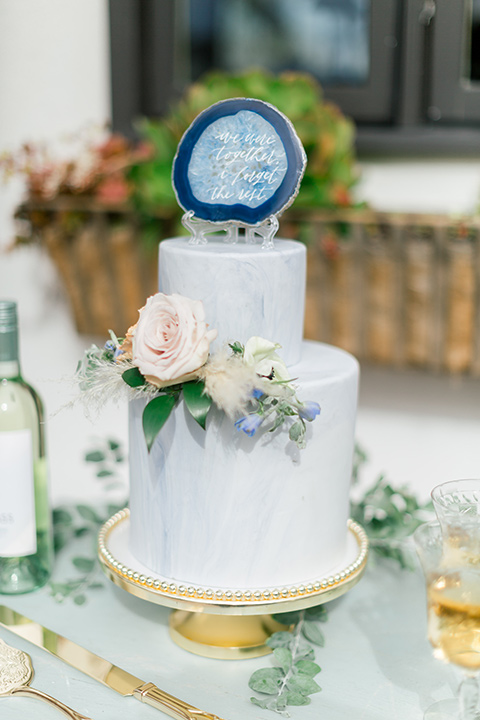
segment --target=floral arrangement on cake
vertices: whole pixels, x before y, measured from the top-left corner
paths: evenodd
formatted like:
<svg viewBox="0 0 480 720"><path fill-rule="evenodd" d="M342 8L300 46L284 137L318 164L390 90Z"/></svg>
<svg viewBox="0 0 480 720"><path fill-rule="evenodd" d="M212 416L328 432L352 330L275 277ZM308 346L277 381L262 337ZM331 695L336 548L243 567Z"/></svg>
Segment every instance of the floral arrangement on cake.
<svg viewBox="0 0 480 720"><path fill-rule="evenodd" d="M254 335L244 344L233 342L210 355L210 344L217 338L217 331L208 327L202 302L176 294L157 293L147 299L136 324L129 328L124 338L118 338L113 332L103 348L94 345L87 351L77 370L83 400L88 404L103 404L105 398L116 398L126 390L130 399L141 397L147 400L143 415L143 429L149 452L157 436L176 404L182 397L187 409L198 424L205 430L208 413L213 405L230 417L238 430L252 437L260 427L273 432L288 422L290 439L301 448L305 447L306 422L312 422L321 411L317 402L301 402L297 399L293 382L286 366L277 352L280 346L269 340Z"/></svg>

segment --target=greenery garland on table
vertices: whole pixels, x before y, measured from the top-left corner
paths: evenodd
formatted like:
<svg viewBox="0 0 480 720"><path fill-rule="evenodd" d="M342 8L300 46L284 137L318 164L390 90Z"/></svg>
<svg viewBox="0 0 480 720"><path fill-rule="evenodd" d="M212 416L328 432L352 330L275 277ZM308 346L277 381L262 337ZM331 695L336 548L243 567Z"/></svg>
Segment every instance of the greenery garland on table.
<svg viewBox="0 0 480 720"><path fill-rule="evenodd" d="M322 604L305 610L273 615L277 621L287 626L291 626L291 630L274 633L266 642L272 647L273 666L256 670L250 678L249 687L261 697L251 696L251 702L262 709L267 709L289 718L286 707L306 705L311 702L310 696L322 689L314 679L321 669L315 661L315 647L323 647L326 641L320 625L328 620L327 610ZM413 559L405 540L428 516L432 503L420 503L416 496L404 488L395 488L381 475L373 485L351 502L351 517L362 525L370 540L370 558L393 561L403 569L413 569ZM87 601L86 591L102 588L103 584L98 578L99 569L96 560L96 541L100 526L123 505L108 505L103 514L96 508L80 503L72 508L56 508L53 513L55 546L57 553L74 540L86 536L92 539L92 555L72 557L72 564L80 574L73 579L49 583L50 592L55 601L62 602L69 598L79 606ZM118 477L117 468L124 458L120 443L109 439L86 453L85 460L96 468L96 477L109 489L115 486ZM360 472L367 459L366 454L357 446L355 454L352 477L353 489L359 482Z"/></svg>
<svg viewBox="0 0 480 720"><path fill-rule="evenodd" d="M78 605L83 605L87 600L87 591L100 589L104 586L97 558L96 547L99 529L109 518L127 504L126 500L118 504L108 503L103 511L86 504L79 504L69 507L58 507L53 510L54 553L59 554L63 549L82 537L90 541L91 552L87 555L75 555L71 561L77 573L75 577L66 579L60 582L51 580L48 586L51 596L59 603L69 599ZM113 439L108 438L104 440L98 440L90 450L85 453L84 460L95 468L95 476L107 492L116 489L121 486L118 468L124 460L124 454L120 443Z"/></svg>
<svg viewBox="0 0 480 720"><path fill-rule="evenodd" d="M273 650L273 658L277 666L256 670L249 680L249 688L266 697L260 699L255 696L251 697L251 702L261 708L271 710L288 717L286 709L287 705L299 706L309 704L311 694L318 692L322 689L313 678L322 670L314 661L315 653L312 645L323 646L325 642L323 634L318 624L328 620L327 612L323 604L301 611L273 615L278 622L293 626L291 631L274 633L266 642Z"/></svg>

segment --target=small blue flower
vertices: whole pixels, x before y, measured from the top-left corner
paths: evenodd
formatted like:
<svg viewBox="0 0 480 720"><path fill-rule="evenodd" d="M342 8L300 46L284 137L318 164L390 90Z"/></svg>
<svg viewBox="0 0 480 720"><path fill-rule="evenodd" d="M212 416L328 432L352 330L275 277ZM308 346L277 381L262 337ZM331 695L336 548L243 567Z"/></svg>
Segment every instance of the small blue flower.
<svg viewBox="0 0 480 720"><path fill-rule="evenodd" d="M104 349L108 351L114 352L116 348L116 347L115 343L111 340L109 340L105 342Z"/></svg>
<svg viewBox="0 0 480 720"><path fill-rule="evenodd" d="M119 347L117 347L114 352L114 358L117 359L120 355L124 354L124 351Z"/></svg>
<svg viewBox="0 0 480 720"><path fill-rule="evenodd" d="M298 409L298 413L301 418L306 421L310 422L314 420L316 416L320 414L320 407L318 403L311 401L305 401Z"/></svg>
<svg viewBox="0 0 480 720"><path fill-rule="evenodd" d="M256 388L252 390L252 397L256 399L260 399L265 393L261 390Z"/></svg>
<svg viewBox="0 0 480 720"><path fill-rule="evenodd" d="M247 415L241 418L235 422L235 426L237 430L241 430L249 436L253 436L262 423L265 418L255 413Z"/></svg>

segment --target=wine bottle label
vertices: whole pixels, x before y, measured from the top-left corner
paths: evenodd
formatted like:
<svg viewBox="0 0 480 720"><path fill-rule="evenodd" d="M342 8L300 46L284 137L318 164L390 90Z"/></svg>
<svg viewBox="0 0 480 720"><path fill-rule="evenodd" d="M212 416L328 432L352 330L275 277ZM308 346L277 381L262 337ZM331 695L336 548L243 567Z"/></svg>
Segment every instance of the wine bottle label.
<svg viewBox="0 0 480 720"><path fill-rule="evenodd" d="M0 432L0 557L16 557L34 554L37 550L36 535L32 433L28 428L23 430L5 431Z"/></svg>

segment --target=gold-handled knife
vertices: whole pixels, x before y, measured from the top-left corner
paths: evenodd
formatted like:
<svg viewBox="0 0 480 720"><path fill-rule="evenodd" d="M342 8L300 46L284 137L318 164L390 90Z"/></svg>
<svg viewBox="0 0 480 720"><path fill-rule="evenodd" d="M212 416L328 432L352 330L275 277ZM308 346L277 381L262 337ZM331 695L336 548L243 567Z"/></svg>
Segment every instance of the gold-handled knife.
<svg viewBox="0 0 480 720"><path fill-rule="evenodd" d="M145 682L115 665L77 644L4 605L0 605L0 625L37 646L44 649L84 673L124 696L132 696L139 700L164 712L177 720L222 720L218 716L198 709L175 697L161 690L153 683Z"/></svg>

